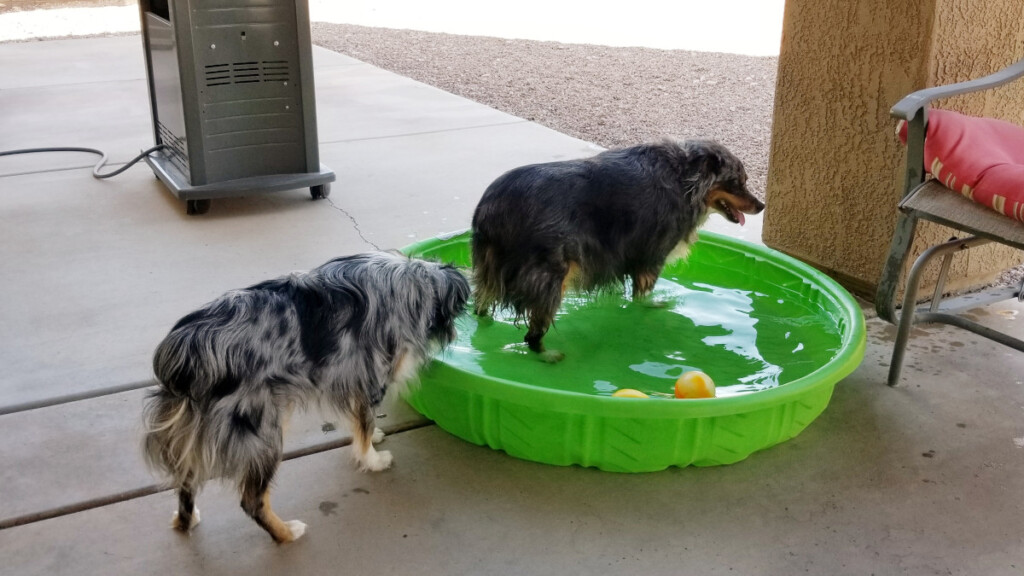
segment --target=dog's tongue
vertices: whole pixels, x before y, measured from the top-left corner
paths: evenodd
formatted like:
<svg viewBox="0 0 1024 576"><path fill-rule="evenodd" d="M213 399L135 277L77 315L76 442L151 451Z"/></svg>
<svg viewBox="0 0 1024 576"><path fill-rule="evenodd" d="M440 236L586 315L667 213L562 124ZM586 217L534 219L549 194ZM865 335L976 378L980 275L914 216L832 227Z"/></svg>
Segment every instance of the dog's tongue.
<svg viewBox="0 0 1024 576"><path fill-rule="evenodd" d="M734 215L738 221L739 225L743 226L745 223L745 216L743 212L737 210L733 210Z"/></svg>

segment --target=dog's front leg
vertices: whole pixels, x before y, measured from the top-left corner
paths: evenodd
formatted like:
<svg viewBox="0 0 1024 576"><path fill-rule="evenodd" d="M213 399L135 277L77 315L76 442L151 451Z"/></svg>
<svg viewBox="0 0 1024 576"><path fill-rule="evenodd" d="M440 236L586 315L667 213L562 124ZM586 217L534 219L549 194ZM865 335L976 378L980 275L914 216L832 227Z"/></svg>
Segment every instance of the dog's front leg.
<svg viewBox="0 0 1024 576"><path fill-rule="evenodd" d="M527 344L530 350L539 354L540 358L545 362L554 364L559 362L564 359L564 353L558 350L548 349L543 345L542 339L547 332L551 324L554 314L553 312L541 312L531 311L528 326L528 331L524 340Z"/></svg>
<svg viewBox="0 0 1024 576"><path fill-rule="evenodd" d="M383 431L375 427L375 420L372 407L368 404L360 401L353 401L351 405L350 417L353 437L352 450L353 456L362 471L381 471L390 467L392 463L392 454L388 451L377 451L373 444L382 440L384 436Z"/></svg>
<svg viewBox="0 0 1024 576"><path fill-rule="evenodd" d="M661 269L636 272L632 274L632 282L633 292L632 296L633 302L654 308L663 308L667 306L668 302L662 300L656 299L651 296L655 285L660 275Z"/></svg>
<svg viewBox="0 0 1024 576"><path fill-rule="evenodd" d="M633 297L633 302L640 302L647 298L653 290L658 278L659 271L647 270L636 272L632 275Z"/></svg>

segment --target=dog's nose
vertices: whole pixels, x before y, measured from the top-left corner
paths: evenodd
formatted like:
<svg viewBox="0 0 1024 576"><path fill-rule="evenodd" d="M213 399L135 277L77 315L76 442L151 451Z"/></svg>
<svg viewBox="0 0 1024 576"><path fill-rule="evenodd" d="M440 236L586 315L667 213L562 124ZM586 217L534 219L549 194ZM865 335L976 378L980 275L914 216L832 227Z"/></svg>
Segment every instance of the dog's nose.
<svg viewBox="0 0 1024 576"><path fill-rule="evenodd" d="M742 194L745 198L747 206L742 211L748 214L758 214L765 208L765 204L755 196L744 186L741 186Z"/></svg>

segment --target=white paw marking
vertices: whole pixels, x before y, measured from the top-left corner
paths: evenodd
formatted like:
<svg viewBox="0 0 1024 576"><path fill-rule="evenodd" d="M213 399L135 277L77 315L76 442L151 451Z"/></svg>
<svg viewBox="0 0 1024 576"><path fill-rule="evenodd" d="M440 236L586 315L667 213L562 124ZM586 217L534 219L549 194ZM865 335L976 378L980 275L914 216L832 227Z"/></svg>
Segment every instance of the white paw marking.
<svg viewBox="0 0 1024 576"><path fill-rule="evenodd" d="M392 454L388 451L377 451L370 449L363 457L360 461L360 470L370 472L382 471L389 468L392 463Z"/></svg>
<svg viewBox="0 0 1024 576"><path fill-rule="evenodd" d="M185 531L191 530L200 523L200 513L198 508L194 506L191 522ZM181 524L179 518L179 512L176 511L172 513L171 526L176 529L181 529Z"/></svg>
<svg viewBox="0 0 1024 576"><path fill-rule="evenodd" d="M375 428L373 434L371 438L371 442L375 444L380 442L384 439L385 435L384 431L379 428Z"/></svg>
<svg viewBox="0 0 1024 576"><path fill-rule="evenodd" d="M285 523L292 535L291 541L294 541L298 539L303 536L306 531L307 525L299 520L293 520L285 522Z"/></svg>
<svg viewBox="0 0 1024 576"><path fill-rule="evenodd" d="M564 353L557 350L546 350L540 353L540 359L544 362L551 364L555 364L562 361L565 357Z"/></svg>

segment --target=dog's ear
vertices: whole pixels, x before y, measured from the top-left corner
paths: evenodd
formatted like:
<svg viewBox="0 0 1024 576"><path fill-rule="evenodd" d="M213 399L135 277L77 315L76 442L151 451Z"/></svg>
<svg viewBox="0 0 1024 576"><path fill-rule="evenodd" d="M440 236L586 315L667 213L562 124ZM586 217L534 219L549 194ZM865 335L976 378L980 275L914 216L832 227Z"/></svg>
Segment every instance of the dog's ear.
<svg viewBox="0 0 1024 576"><path fill-rule="evenodd" d="M694 142L693 151L696 161L701 171L708 175L719 175L723 169L725 161L718 147L707 141L699 140Z"/></svg>
<svg viewBox="0 0 1024 576"><path fill-rule="evenodd" d="M452 316L456 316L462 313L469 298L471 291L468 281L465 277L459 270L452 266L443 266L441 270L447 281L445 290L442 298L446 303Z"/></svg>
<svg viewBox="0 0 1024 576"><path fill-rule="evenodd" d="M435 296L434 301L434 316L436 321L452 320L463 312L471 292L469 284L464 275L452 265L437 265L432 275L432 282Z"/></svg>
<svg viewBox="0 0 1024 576"><path fill-rule="evenodd" d="M468 281L457 269L451 266L445 265L437 270L435 278L435 296L429 331L433 338L439 338L445 346L456 338L455 325L455 320L464 313L471 290Z"/></svg>
<svg viewBox="0 0 1024 576"><path fill-rule="evenodd" d="M721 173L723 165L723 158L715 151L709 151L709 153L704 156L704 169L706 173L717 175Z"/></svg>

